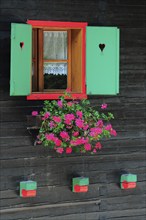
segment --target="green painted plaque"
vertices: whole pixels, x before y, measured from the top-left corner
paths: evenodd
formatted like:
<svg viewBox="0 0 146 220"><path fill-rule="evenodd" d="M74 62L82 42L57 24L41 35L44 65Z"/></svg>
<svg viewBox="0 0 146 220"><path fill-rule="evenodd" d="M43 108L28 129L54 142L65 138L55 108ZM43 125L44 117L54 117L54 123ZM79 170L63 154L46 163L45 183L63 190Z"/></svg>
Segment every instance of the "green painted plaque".
<svg viewBox="0 0 146 220"><path fill-rule="evenodd" d="M131 173L127 174L122 174L121 177L120 182L126 181L127 182L137 182L137 175L133 174L129 174Z"/></svg>

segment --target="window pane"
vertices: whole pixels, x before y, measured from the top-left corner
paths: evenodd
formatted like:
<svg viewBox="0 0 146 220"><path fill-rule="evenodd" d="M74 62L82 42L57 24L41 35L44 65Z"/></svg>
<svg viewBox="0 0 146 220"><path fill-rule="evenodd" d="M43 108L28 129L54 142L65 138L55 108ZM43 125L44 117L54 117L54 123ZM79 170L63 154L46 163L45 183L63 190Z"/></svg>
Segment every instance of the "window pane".
<svg viewBox="0 0 146 220"><path fill-rule="evenodd" d="M66 60L67 58L67 31L44 31L44 59L61 60Z"/></svg>
<svg viewBox="0 0 146 220"><path fill-rule="evenodd" d="M44 63L44 89L66 89L67 87L67 63Z"/></svg>

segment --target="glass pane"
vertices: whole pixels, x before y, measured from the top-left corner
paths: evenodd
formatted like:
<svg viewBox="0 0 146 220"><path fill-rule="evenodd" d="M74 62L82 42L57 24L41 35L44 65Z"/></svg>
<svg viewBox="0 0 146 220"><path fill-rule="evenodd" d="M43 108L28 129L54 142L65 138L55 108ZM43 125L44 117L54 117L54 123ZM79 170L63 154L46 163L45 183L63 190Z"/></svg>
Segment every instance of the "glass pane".
<svg viewBox="0 0 146 220"><path fill-rule="evenodd" d="M45 61L44 66L44 89L66 89L67 87L67 63L46 63Z"/></svg>
<svg viewBox="0 0 146 220"><path fill-rule="evenodd" d="M61 60L66 60L67 58L67 31L44 31L44 59Z"/></svg>

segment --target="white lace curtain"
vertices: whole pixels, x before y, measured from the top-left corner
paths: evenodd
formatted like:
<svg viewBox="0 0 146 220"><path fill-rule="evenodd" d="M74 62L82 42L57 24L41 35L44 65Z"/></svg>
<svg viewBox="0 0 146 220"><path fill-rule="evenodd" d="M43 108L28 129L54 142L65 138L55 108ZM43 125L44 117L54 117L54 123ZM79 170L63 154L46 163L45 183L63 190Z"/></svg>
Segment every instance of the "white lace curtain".
<svg viewBox="0 0 146 220"><path fill-rule="evenodd" d="M67 31L44 31L44 59L57 60L66 60L67 58Z"/></svg>
<svg viewBox="0 0 146 220"><path fill-rule="evenodd" d="M66 60L67 58L67 31L44 31L44 59L55 60ZM56 74L54 75L61 74L67 74L67 63L54 63L45 62L44 65L44 74Z"/></svg>
<svg viewBox="0 0 146 220"><path fill-rule="evenodd" d="M63 75L67 75L67 63L44 63L44 74L50 74L59 75L57 74Z"/></svg>

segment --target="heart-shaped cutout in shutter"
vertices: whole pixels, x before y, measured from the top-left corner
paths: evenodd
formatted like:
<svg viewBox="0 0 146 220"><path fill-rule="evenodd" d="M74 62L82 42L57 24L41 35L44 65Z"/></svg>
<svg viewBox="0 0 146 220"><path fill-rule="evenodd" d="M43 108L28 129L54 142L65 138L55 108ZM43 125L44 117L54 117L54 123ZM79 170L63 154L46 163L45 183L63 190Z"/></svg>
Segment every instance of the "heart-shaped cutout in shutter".
<svg viewBox="0 0 146 220"><path fill-rule="evenodd" d="M20 42L20 44L21 50L24 46L24 42Z"/></svg>
<svg viewBox="0 0 146 220"><path fill-rule="evenodd" d="M105 47L105 44L99 44L99 47L101 51L102 53Z"/></svg>

